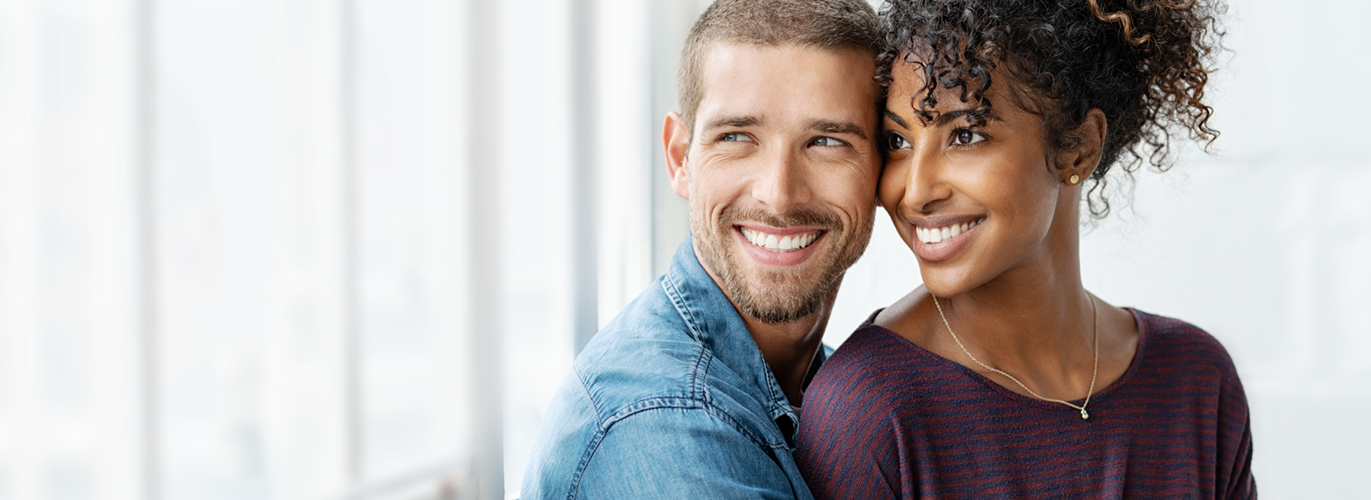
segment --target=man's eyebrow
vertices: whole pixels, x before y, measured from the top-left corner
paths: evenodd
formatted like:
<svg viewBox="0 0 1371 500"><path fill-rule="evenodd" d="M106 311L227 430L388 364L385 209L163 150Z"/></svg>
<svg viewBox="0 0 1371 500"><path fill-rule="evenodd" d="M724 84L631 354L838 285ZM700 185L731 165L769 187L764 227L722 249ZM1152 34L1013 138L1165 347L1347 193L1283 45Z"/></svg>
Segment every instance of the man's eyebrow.
<svg viewBox="0 0 1371 500"><path fill-rule="evenodd" d="M706 124L705 129L709 129L723 127L746 127L759 125L762 121L759 117L751 116L738 116L736 117L725 117L716 119L711 121Z"/></svg>
<svg viewBox="0 0 1371 500"><path fill-rule="evenodd" d="M851 122L838 122L823 120L815 120L809 124L810 129L816 130L825 133L854 135L863 139L870 139L861 127Z"/></svg>

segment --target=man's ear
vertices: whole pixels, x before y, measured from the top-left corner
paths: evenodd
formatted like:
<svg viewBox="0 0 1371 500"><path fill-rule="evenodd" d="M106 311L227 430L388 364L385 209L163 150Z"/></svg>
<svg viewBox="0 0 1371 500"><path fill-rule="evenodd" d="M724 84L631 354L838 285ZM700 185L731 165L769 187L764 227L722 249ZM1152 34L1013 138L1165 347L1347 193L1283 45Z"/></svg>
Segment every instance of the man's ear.
<svg viewBox="0 0 1371 500"><path fill-rule="evenodd" d="M1075 130L1069 133L1075 140L1073 146L1062 150L1059 154L1059 165L1063 167L1059 174L1062 182L1071 185L1079 184L1090 176L1099 165L1106 136L1107 128L1106 118L1101 110L1096 108L1088 111L1087 115L1080 126Z"/></svg>
<svg viewBox="0 0 1371 500"><path fill-rule="evenodd" d="M686 168L687 154L689 147L689 132L682 116L676 112L671 112L667 114L663 128L663 141L669 178L674 192L683 199L689 199L689 175Z"/></svg>

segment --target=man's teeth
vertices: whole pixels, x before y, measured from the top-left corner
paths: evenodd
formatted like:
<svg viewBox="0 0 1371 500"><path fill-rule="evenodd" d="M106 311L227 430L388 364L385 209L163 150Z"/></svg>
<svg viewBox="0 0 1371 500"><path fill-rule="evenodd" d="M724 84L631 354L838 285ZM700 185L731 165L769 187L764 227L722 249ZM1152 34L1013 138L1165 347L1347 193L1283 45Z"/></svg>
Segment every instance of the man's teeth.
<svg viewBox="0 0 1371 500"><path fill-rule="evenodd" d="M970 230L984 220L983 218L972 222L935 228L927 228L915 227L916 236L922 243L938 243L959 235Z"/></svg>
<svg viewBox="0 0 1371 500"><path fill-rule="evenodd" d="M819 231L797 235L779 236L745 228L740 228L743 235L752 243L757 246L773 252L783 252L801 249L810 245L819 235Z"/></svg>

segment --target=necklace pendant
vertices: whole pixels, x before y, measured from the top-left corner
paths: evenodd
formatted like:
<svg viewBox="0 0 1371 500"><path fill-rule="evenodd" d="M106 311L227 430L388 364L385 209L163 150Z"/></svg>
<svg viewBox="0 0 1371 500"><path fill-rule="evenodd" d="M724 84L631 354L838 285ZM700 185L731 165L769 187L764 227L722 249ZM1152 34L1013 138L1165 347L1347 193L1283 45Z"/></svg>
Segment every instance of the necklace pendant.
<svg viewBox="0 0 1371 500"><path fill-rule="evenodd" d="M1083 408L1080 409L1081 418L1084 420L1088 420L1089 416L1088 412Z"/></svg>

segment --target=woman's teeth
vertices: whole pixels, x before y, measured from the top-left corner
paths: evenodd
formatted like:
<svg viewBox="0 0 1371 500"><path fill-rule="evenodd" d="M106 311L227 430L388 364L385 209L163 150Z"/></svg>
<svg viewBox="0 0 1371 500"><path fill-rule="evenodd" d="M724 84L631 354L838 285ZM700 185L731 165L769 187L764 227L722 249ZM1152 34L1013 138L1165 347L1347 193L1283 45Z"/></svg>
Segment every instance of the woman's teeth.
<svg viewBox="0 0 1371 500"><path fill-rule="evenodd" d="M805 248L818 238L819 231L797 235L779 236L752 230L745 228L740 228L742 233L752 244L773 252L785 252Z"/></svg>
<svg viewBox="0 0 1371 500"><path fill-rule="evenodd" d="M985 219L982 218L972 222L935 228L927 228L915 227L916 237L922 242L927 244L938 243L969 231Z"/></svg>

